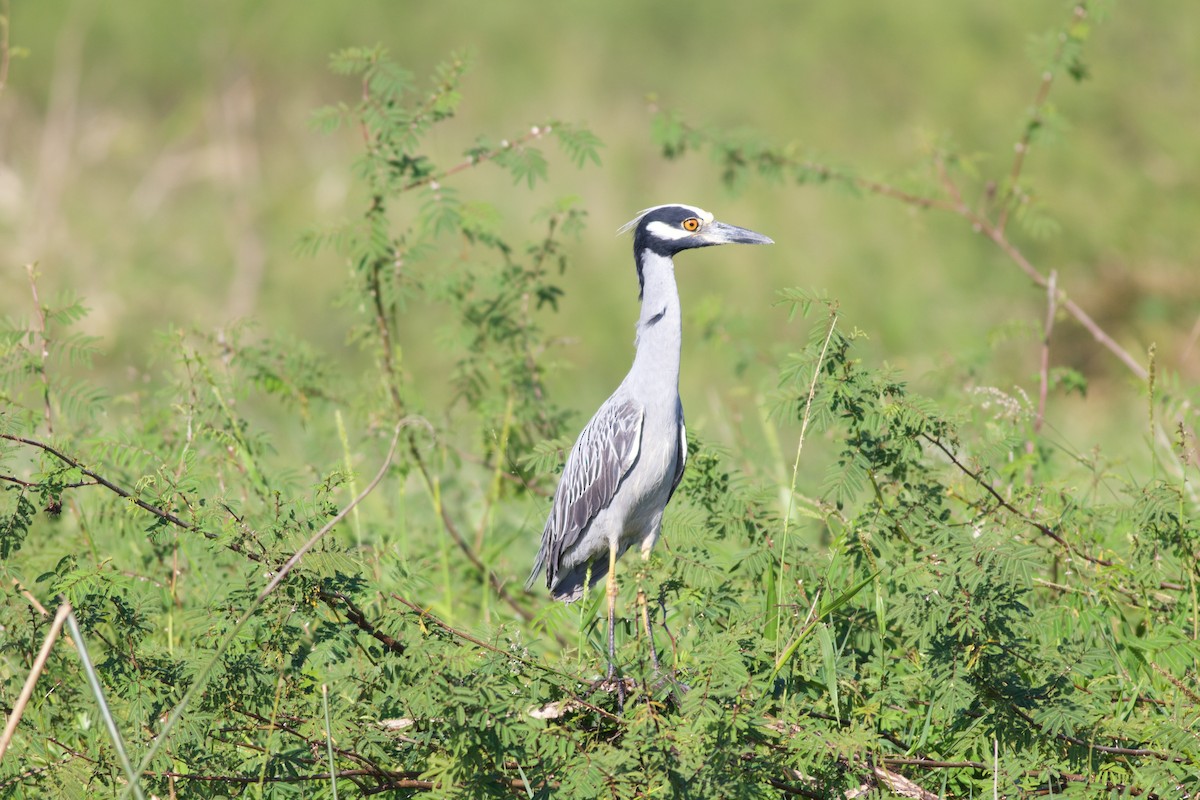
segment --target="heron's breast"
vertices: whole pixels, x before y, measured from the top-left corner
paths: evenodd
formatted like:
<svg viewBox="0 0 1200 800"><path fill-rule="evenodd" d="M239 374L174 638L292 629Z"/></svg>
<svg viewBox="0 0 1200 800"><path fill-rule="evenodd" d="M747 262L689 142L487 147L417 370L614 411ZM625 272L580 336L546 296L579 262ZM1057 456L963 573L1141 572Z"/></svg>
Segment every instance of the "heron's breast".
<svg viewBox="0 0 1200 800"><path fill-rule="evenodd" d="M637 461L627 477L626 482L632 501L630 511L639 516L659 514L666 503L677 467L679 433L677 424L670 424L664 434L648 437L643 433L642 446Z"/></svg>

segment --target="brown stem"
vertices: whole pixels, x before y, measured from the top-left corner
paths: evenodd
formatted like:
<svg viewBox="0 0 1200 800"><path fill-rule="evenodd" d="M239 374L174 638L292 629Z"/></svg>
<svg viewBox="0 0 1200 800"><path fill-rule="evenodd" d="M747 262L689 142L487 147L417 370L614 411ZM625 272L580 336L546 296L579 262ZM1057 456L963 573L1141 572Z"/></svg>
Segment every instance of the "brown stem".
<svg viewBox="0 0 1200 800"><path fill-rule="evenodd" d="M997 228L1002 234L1005 230L1018 189L1018 183L1031 142L1034 131L1042 124L1041 110L1045 104L1054 81L1055 73L1053 68L1049 68L1043 72L1033 106L1032 117L1026 125L1021 138L1014 146L1014 158L1009 172L1007 189L998 215ZM1061 35L1051 65L1057 65L1061 62L1067 40L1066 35ZM1073 22L1081 22L1087 13L1082 3L1073 8Z"/></svg>
<svg viewBox="0 0 1200 800"><path fill-rule="evenodd" d="M1050 271L1047 291L1047 312L1044 324L1039 373L1039 392L1037 412L1034 422L1034 433L1039 434L1044 424L1049 384L1049 347L1056 313L1057 293L1057 274L1055 270Z"/></svg>
<svg viewBox="0 0 1200 800"><path fill-rule="evenodd" d="M340 592L330 592L323 590L319 593L322 600L331 608L335 609L339 604L344 606L343 612L348 620L361 630L374 638L384 645L387 649L397 655L404 655L407 646L394 638L378 629L353 602L349 597Z"/></svg>
<svg viewBox="0 0 1200 800"><path fill-rule="evenodd" d="M1105 332L1083 309L1066 295L1064 291L1058 290L1058 301L1093 337L1097 341L1116 356L1140 379L1144 381L1148 378L1148 370ZM1049 288L1049 280L1034 267L1015 245L1006 238L1004 232L971 212L968 216L976 223L979 230L986 235L1040 287Z"/></svg>
<svg viewBox="0 0 1200 800"><path fill-rule="evenodd" d="M843 174L827 166L810 163L803 164L803 170L817 173L825 177L844 180L870 193L893 198L920 208L931 208L951 212L968 220L976 231L984 234L1039 287L1047 290L1051 283L1006 236L1004 228L966 205L956 186L947 175L944 163L939 156L935 161L944 190L951 196L949 200L931 198L906 192L888 184ZM1146 368L1111 337L1076 303L1061 290L1056 290L1056 301L1103 346L1116 356L1123 364L1141 380L1147 380L1148 374Z"/></svg>

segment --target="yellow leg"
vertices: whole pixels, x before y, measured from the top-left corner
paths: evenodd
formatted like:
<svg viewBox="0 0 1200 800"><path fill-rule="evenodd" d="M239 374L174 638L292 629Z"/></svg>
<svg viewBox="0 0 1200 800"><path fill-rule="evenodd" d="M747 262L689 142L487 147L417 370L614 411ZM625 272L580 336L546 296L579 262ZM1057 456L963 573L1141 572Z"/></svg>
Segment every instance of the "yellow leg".
<svg viewBox="0 0 1200 800"><path fill-rule="evenodd" d="M609 658L608 675L610 679L615 677L615 607L618 590L615 572L616 568L617 552L616 542L609 541L609 567L607 585L608 607L608 654Z"/></svg>

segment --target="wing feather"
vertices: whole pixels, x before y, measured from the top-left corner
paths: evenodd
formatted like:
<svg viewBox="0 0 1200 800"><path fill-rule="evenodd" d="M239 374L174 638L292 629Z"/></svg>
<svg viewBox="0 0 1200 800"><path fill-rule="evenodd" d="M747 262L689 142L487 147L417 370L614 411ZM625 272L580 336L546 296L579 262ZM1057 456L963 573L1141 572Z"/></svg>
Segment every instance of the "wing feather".
<svg viewBox="0 0 1200 800"><path fill-rule="evenodd" d="M636 461L639 454L644 415L642 407L633 401L610 398L597 412L581 432L567 459L544 530L541 547L527 586L531 584L545 565L547 576L547 587L551 587L565 555L578 543L582 534L599 512L610 504L621 481Z"/></svg>

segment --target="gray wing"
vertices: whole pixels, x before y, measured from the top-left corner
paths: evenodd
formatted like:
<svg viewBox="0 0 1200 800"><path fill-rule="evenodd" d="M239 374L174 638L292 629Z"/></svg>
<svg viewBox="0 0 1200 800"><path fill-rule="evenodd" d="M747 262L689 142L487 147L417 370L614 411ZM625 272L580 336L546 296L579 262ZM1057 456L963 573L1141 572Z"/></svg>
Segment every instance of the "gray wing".
<svg viewBox="0 0 1200 800"><path fill-rule="evenodd" d="M677 465L670 491L668 495L668 504L680 482L684 473L688 451L687 447L686 430L683 411L681 402L677 409L679 429L679 439L677 455Z"/></svg>
<svg viewBox="0 0 1200 800"><path fill-rule="evenodd" d="M531 585L544 565L547 573L547 587L552 586L564 554L577 544L582 533L599 512L611 502L621 481L636 461L639 453L644 414L643 408L633 401L609 398L584 428L569 455L553 501L552 509L544 529L541 547L527 585Z"/></svg>

